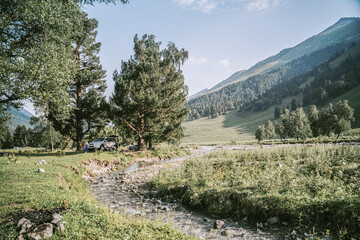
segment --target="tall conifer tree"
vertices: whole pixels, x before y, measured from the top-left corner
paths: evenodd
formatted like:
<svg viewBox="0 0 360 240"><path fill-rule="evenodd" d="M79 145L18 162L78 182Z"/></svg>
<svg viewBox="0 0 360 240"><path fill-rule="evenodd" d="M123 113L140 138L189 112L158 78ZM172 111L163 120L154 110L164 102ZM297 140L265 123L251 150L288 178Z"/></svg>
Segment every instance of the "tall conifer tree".
<svg viewBox="0 0 360 240"><path fill-rule="evenodd" d="M97 34L96 29L98 25L97 20L88 18L86 13L83 13L82 19L82 23L79 27L79 29L74 41L74 53L76 68L76 72L68 91L71 97L70 113L68 117L64 118L61 112L57 111L55 105L49 108L49 117L53 123L55 129L68 136L76 142L77 150L80 151L83 145L84 136L91 131L94 127L103 125L105 117L105 113L107 106L105 99L104 92L106 88L106 84L104 79L106 75L101 65L97 55L100 50L101 43L94 42Z"/></svg>
<svg viewBox="0 0 360 240"><path fill-rule="evenodd" d="M180 139L184 133L180 123L186 118L188 111L186 104L187 88L184 84L184 79L180 67L187 58L188 52L183 49L179 51L173 43L169 43L167 47L161 51L160 48L161 43L155 41L155 36L151 35L144 35L140 40L136 34L134 41L134 55L127 61L122 63L121 72L114 71L115 90L111 100L113 107L114 121L118 124L124 124L133 131L137 138L139 150L144 150L145 146L145 140L149 143L150 148L152 142L161 142L163 141L174 142Z"/></svg>

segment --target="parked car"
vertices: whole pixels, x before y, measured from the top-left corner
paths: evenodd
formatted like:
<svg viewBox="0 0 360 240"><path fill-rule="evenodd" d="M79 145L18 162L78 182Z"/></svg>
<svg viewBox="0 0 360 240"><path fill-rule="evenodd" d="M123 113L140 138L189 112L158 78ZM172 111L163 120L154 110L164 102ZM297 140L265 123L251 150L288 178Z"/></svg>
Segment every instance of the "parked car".
<svg viewBox="0 0 360 240"><path fill-rule="evenodd" d="M93 151L98 150L102 151L107 150L114 151L118 149L119 145L115 138L118 137L114 135L112 136L99 138L94 141L89 143L87 148L89 152L90 151Z"/></svg>

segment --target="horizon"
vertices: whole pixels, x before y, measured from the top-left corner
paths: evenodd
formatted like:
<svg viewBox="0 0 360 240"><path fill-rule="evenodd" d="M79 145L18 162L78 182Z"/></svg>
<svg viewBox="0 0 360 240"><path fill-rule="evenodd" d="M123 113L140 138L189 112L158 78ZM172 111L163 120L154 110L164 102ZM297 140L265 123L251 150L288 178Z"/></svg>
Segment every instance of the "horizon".
<svg viewBox="0 0 360 240"><path fill-rule="evenodd" d="M275 55L285 48L290 48L323 31L344 17L360 17L360 1L353 0L341 1L330 1L320 0L315 2L308 0L295 3L289 0L231 0L218 2L213 0L158 0L156 5L144 0L138 0L125 4L99 4L84 7L83 10L88 13L89 17L96 18L99 23L96 41L101 42L102 46L99 55L103 68L107 73L107 84L106 97L111 96L113 89L112 73L117 69L121 69L121 61L127 61L133 54L133 39L135 35L152 34L156 35L156 41L162 42L162 48L169 42L174 42L178 48L183 48L189 52L189 58L182 68L185 79L185 83L189 88L189 97L207 88L209 89L239 71L248 69L257 63L271 56ZM30 104L26 103L25 109L34 115L34 110ZM234 31L235 27L242 30Z"/></svg>

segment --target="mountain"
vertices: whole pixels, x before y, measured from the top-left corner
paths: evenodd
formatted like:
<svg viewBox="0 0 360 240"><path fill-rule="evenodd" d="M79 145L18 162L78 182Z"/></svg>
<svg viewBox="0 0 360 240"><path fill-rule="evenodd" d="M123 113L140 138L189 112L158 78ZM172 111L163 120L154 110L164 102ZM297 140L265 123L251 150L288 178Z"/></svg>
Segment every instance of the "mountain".
<svg viewBox="0 0 360 240"><path fill-rule="evenodd" d="M189 104L192 114L191 118L206 117L216 117L217 115L232 109L241 107L244 102L255 98L267 90L282 82L290 81L295 77L308 72L316 66L326 61L337 52L348 48L351 44L360 42L360 18L342 18L333 25L318 34L291 48L284 49L276 55L268 58L256 64L248 70L237 72L228 78L202 94L197 94L189 100Z"/></svg>
<svg viewBox="0 0 360 240"><path fill-rule="evenodd" d="M356 122L353 123L353 127L360 127L360 99L356 90L360 88L360 43L354 43L348 48L342 50L336 53L328 60L315 67L311 70L294 78L289 81L285 81L277 84L256 97L256 98L245 101L239 111L264 111L272 107L284 108L284 104L291 105L290 100L294 101L295 107L299 105L305 107L314 104L320 108L337 99L341 100L345 99L349 100L349 105L355 109L355 118Z"/></svg>
<svg viewBox="0 0 360 240"><path fill-rule="evenodd" d="M18 125L24 125L28 128L31 127L30 123L30 119L33 115L31 113L24 109L21 109L17 110L13 108L12 107L9 111L12 115L10 121L10 129L13 131L16 127Z"/></svg>

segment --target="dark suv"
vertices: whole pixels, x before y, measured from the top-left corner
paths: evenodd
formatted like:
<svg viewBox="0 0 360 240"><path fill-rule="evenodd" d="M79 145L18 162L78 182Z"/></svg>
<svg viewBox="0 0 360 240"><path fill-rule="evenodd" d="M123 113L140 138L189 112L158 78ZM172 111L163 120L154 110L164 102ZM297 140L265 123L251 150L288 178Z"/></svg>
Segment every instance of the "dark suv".
<svg viewBox="0 0 360 240"><path fill-rule="evenodd" d="M99 138L94 141L89 143L88 146L88 150L90 151L101 150L99 151L109 150L114 151L118 149L119 145L115 138L118 136L108 136L110 137L105 137Z"/></svg>

